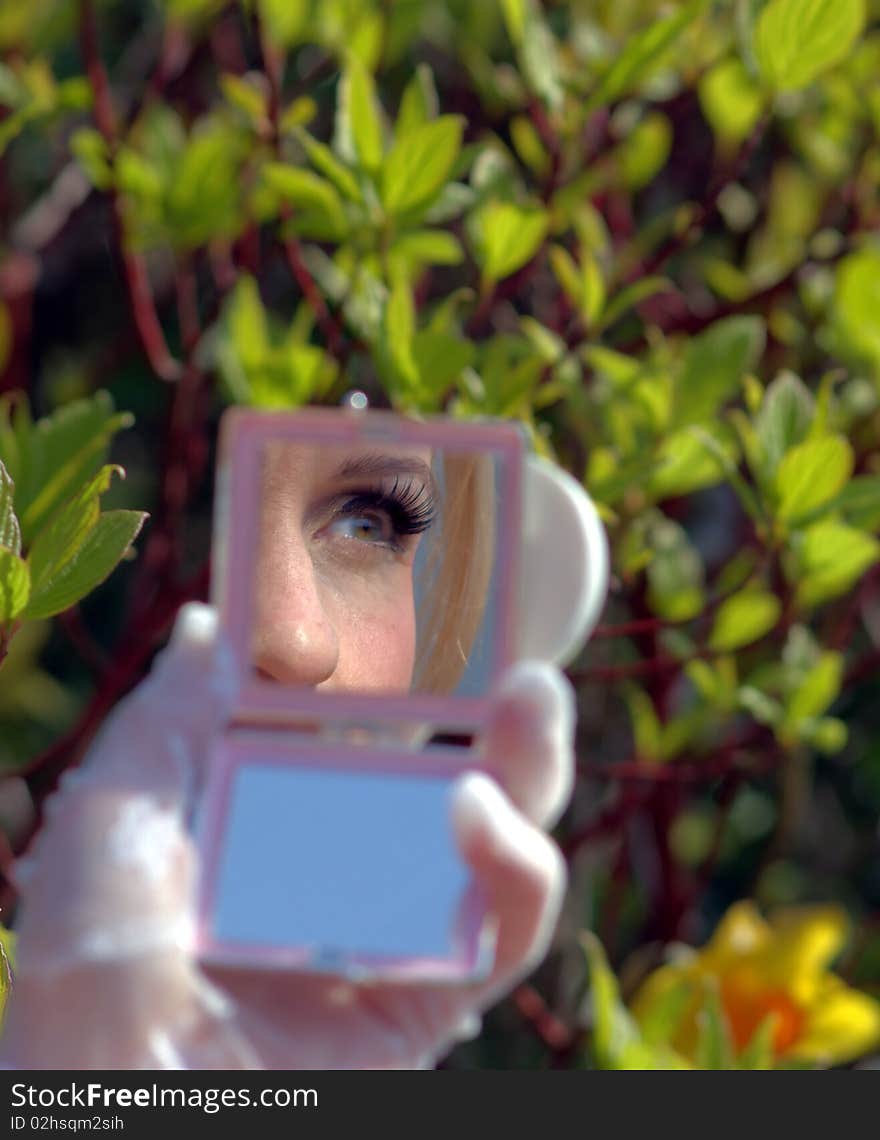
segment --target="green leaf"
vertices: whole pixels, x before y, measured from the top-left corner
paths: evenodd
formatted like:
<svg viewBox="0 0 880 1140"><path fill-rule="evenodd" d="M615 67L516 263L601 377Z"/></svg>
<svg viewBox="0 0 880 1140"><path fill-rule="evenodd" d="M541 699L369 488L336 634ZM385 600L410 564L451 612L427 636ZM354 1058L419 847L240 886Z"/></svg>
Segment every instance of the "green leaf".
<svg viewBox="0 0 880 1140"><path fill-rule="evenodd" d="M864 531L873 532L880 530L880 475L864 475L852 478L833 502L831 506L842 514L846 522Z"/></svg>
<svg viewBox="0 0 880 1140"><path fill-rule="evenodd" d="M0 1021L1 1023L5 1007L5 1003L12 986L15 960L16 933L0 925Z"/></svg>
<svg viewBox="0 0 880 1140"><path fill-rule="evenodd" d="M317 106L314 100L308 96L302 96L293 100L283 112L280 117L279 128L282 134L295 133L297 129L312 121L317 113Z"/></svg>
<svg viewBox="0 0 880 1140"><path fill-rule="evenodd" d="M389 214L400 215L429 205L439 193L450 176L461 145L463 121L459 116L446 115L410 130L395 140L382 168L381 194L384 205Z"/></svg>
<svg viewBox="0 0 880 1140"><path fill-rule="evenodd" d="M773 1068L775 1058L774 1045L774 1037L777 1019L777 1014L770 1013L761 1022L746 1045L736 1058L736 1069L755 1071L762 1070L769 1070Z"/></svg>
<svg viewBox="0 0 880 1140"><path fill-rule="evenodd" d="M521 44L525 31L529 8L529 0L501 0L501 7L507 31L512 43L515 47Z"/></svg>
<svg viewBox="0 0 880 1140"><path fill-rule="evenodd" d="M140 200L141 209L146 211L146 202L156 211L161 210L161 200L165 184L161 172L154 163L128 148L122 147L117 153L115 166L116 186L123 193Z"/></svg>
<svg viewBox="0 0 880 1140"><path fill-rule="evenodd" d="M313 137L304 130L300 129L294 132L296 137L303 147L311 163L332 182L344 197L356 202L361 201L362 195L357 180L354 175L342 162L337 159L329 147Z"/></svg>
<svg viewBox="0 0 880 1140"><path fill-rule="evenodd" d="M790 372L782 372L766 389L755 423L765 475L770 478L774 475L784 455L806 439L815 413L815 404L811 394L799 377Z"/></svg>
<svg viewBox="0 0 880 1140"><path fill-rule="evenodd" d="M585 246L581 246L580 257L581 310L587 329L595 327L604 308L606 297L606 286L599 259Z"/></svg>
<svg viewBox="0 0 880 1140"><path fill-rule="evenodd" d="M593 934L585 933L581 937L588 961L590 977L590 993L593 1015L592 1045L599 1068L614 1069L620 1067L620 1062L626 1051L641 1043L637 1024L621 1002L617 981L609 966L600 942Z"/></svg>
<svg viewBox="0 0 880 1140"><path fill-rule="evenodd" d="M14 508L14 483L0 459L0 546L7 548L15 555L19 555L21 548L21 537L19 524Z"/></svg>
<svg viewBox="0 0 880 1140"><path fill-rule="evenodd" d="M691 493L696 490L716 485L724 481L726 474L715 455L709 452L705 445L705 438L698 438L690 427L664 435L657 452L658 465L646 481L646 490L652 499L657 500ZM736 448L723 424L705 429L706 435L711 435L718 447L728 458L730 464L734 465L738 457Z"/></svg>
<svg viewBox="0 0 880 1140"><path fill-rule="evenodd" d="M416 387L419 379L418 371L413 355L413 340L415 332L415 310L411 290L405 282L399 280L393 285L386 304L382 330L383 348L399 380L409 387Z"/></svg>
<svg viewBox="0 0 880 1140"><path fill-rule="evenodd" d="M13 69L5 64L0 64L0 106L11 108L16 108L29 98L27 87Z"/></svg>
<svg viewBox="0 0 880 1140"><path fill-rule="evenodd" d="M381 5L375 6L364 4L362 0L358 0L354 5L349 4L347 14L345 3L338 6L337 20L346 22L344 29L340 27L339 40L345 39L350 56L358 58L367 69L374 71L378 66L385 43L385 32L386 22ZM352 19L352 25L349 30L348 23L349 14ZM328 5L321 5L322 11Z"/></svg>
<svg viewBox="0 0 880 1140"><path fill-rule="evenodd" d="M23 615L29 619L50 617L69 608L103 582L121 560L140 530L146 515L135 511L111 511L103 514L88 533L76 554L52 580L38 593L32 594Z"/></svg>
<svg viewBox="0 0 880 1140"><path fill-rule="evenodd" d="M697 659L690 662L685 666L685 673L697 691L706 703L728 713L732 711L736 702L737 673L735 659L728 656L721 656L711 663Z"/></svg>
<svg viewBox="0 0 880 1140"><path fill-rule="evenodd" d="M444 332L422 330L413 337L412 354L418 371L421 387L426 396L436 405L458 378L463 370L473 362L475 351L471 342Z"/></svg>
<svg viewBox="0 0 880 1140"><path fill-rule="evenodd" d="M664 988L659 988L650 1001L638 1010L638 1025L647 1044L661 1046L674 1038L693 996L693 984L690 979L684 978Z"/></svg>
<svg viewBox="0 0 880 1140"><path fill-rule="evenodd" d="M598 938L590 932L582 932L580 939L588 963L593 1026L591 1046L596 1063L601 1070L666 1070L687 1068L687 1064L670 1049L662 1045L652 1046L645 1042L634 1018L621 1001L619 987Z"/></svg>
<svg viewBox="0 0 880 1140"><path fill-rule="evenodd" d="M567 351L565 341L560 335L531 317L523 316L519 326L540 357L543 364L555 364L560 362L564 357Z"/></svg>
<svg viewBox="0 0 880 1140"><path fill-rule="evenodd" d="M681 526L658 513L650 520L647 531L647 543L653 550L653 557L647 568L649 606L656 615L671 621L683 621L695 617L702 610L704 603L704 570L701 558Z"/></svg>
<svg viewBox="0 0 880 1140"><path fill-rule="evenodd" d="M832 717L822 717L810 723L806 735L807 740L818 751L825 755L833 755L841 751L847 744L849 735L847 723Z"/></svg>
<svg viewBox="0 0 880 1140"><path fill-rule="evenodd" d="M484 282L493 283L511 275L532 259L542 245L550 221L546 211L538 208L524 208L511 203L492 201L481 210L478 258L482 268Z"/></svg>
<svg viewBox="0 0 880 1140"><path fill-rule="evenodd" d="M243 113L252 123L258 123L265 118L267 111L267 100L265 92L246 80L232 73L226 73L220 75L219 84L222 92L227 101Z"/></svg>
<svg viewBox="0 0 880 1140"><path fill-rule="evenodd" d="M251 374L247 402L254 406L271 410L284 410L301 406L316 397L322 396L330 388L338 373L337 363L317 346L291 341L271 349L260 367Z"/></svg>
<svg viewBox="0 0 880 1140"><path fill-rule="evenodd" d="M381 166L384 148L382 133L382 127L373 77L359 61L352 57L349 61L342 82L342 102L343 112L349 125L356 154L362 167L370 174L375 174Z"/></svg>
<svg viewBox="0 0 880 1140"><path fill-rule="evenodd" d="M672 146L673 130L668 117L660 112L651 112L646 115L627 136L617 151L616 155L623 183L630 191L637 191L650 183L667 161Z"/></svg>
<svg viewBox="0 0 880 1140"><path fill-rule="evenodd" d="M415 74L405 88L401 100L395 125L395 139L399 140L408 132L419 127L436 118L438 113L439 102L431 70L426 64L421 63L417 66Z"/></svg>
<svg viewBox="0 0 880 1140"><path fill-rule="evenodd" d="M301 210L322 217L324 221L324 231L320 234L310 232L309 236L317 237L321 240L337 240L346 234L348 227L347 220L340 195L331 182L301 168L282 163L267 163L262 170L263 179L281 198ZM295 214L294 223L299 220Z"/></svg>
<svg viewBox="0 0 880 1140"><path fill-rule="evenodd" d="M587 102L585 110L590 111L614 102L635 89L649 77L675 42L705 7L705 0L693 0L678 11L664 18L652 20L644 30L630 37L608 70Z"/></svg>
<svg viewBox="0 0 880 1140"><path fill-rule="evenodd" d="M775 484L778 501L777 513L779 518L789 523L793 523L830 501L840 492L852 473L854 459L852 447L843 436L836 435L807 440L795 446L784 455L777 472Z"/></svg>
<svg viewBox="0 0 880 1140"><path fill-rule="evenodd" d="M93 103L93 95L90 83L85 76L75 76L58 84L56 102L58 109L73 111L85 111L90 109Z"/></svg>
<svg viewBox="0 0 880 1140"><path fill-rule="evenodd" d="M733 1044L729 1027L716 986L707 982L705 998L697 1015L698 1033L696 1049L696 1067L701 1070L729 1070L733 1068Z"/></svg>
<svg viewBox="0 0 880 1140"><path fill-rule="evenodd" d="M8 624L20 615L27 605L30 592L30 578L27 562L5 546L0 546L0 627Z"/></svg>
<svg viewBox="0 0 880 1140"><path fill-rule="evenodd" d="M223 312L221 332L217 348L217 362L223 378L232 396L237 402L248 403L251 399L251 385L254 375L263 368L271 350L268 323L256 281L251 276L243 274L238 279L231 295L227 298Z"/></svg>
<svg viewBox="0 0 880 1140"><path fill-rule="evenodd" d="M424 216L424 221L433 225L439 225L447 223L457 218L474 204L476 195L471 187L457 182L452 182L445 185L434 202L430 206Z"/></svg>
<svg viewBox="0 0 880 1140"><path fill-rule="evenodd" d="M69 143L70 150L94 186L100 190L106 190L112 185L113 179L106 142L97 130L83 127L72 133Z"/></svg>
<svg viewBox="0 0 880 1140"><path fill-rule="evenodd" d="M525 165L540 179L546 178L550 168L550 158L542 142L539 134L529 117L525 115L517 115L510 121L510 133L514 148Z"/></svg>
<svg viewBox="0 0 880 1140"><path fill-rule="evenodd" d="M709 646L713 651L728 652L741 648L761 638L775 626L781 613L781 604L774 594L751 587L747 587L729 598L719 607L709 640Z"/></svg>
<svg viewBox="0 0 880 1140"><path fill-rule="evenodd" d="M880 558L880 542L859 530L833 520L826 519L811 525L797 536L795 564L790 577L796 587L796 600L800 606L811 607L846 593L859 579L866 570Z"/></svg>
<svg viewBox="0 0 880 1140"><path fill-rule="evenodd" d="M68 502L58 509L50 522L37 535L28 554L32 593L36 596L60 573L64 566L76 556L90 530L95 526L100 516L99 498L109 487L114 474L124 475L123 469L115 465L106 465Z"/></svg>
<svg viewBox="0 0 880 1140"><path fill-rule="evenodd" d="M501 333L482 344L477 367L483 384L485 401L480 414L504 416L516 416L522 409L522 404L530 399L534 386L544 367L543 361L524 338Z"/></svg>
<svg viewBox="0 0 880 1140"><path fill-rule="evenodd" d="M601 328L608 328L629 310L636 307L645 300L659 292L670 291L675 291L671 282L666 278L658 276L649 276L641 279L623 288L612 297L602 311Z"/></svg>
<svg viewBox="0 0 880 1140"><path fill-rule="evenodd" d="M644 689L636 686L629 686L624 693L631 721L636 755L641 762L654 763L662 759L662 736L663 728L658 718L651 699Z"/></svg>
<svg viewBox="0 0 880 1140"><path fill-rule="evenodd" d="M759 723L771 727L777 725L782 718L783 713L782 706L774 699L752 685L743 685L738 690L736 696L739 707L746 711Z"/></svg>
<svg viewBox="0 0 880 1140"><path fill-rule="evenodd" d="M777 91L790 91L806 86L825 71L846 59L864 28L866 16L865 0L770 0L759 16L755 32L755 52L762 78L771 89Z"/></svg>
<svg viewBox="0 0 880 1140"><path fill-rule="evenodd" d="M550 265L558 281L572 305L580 308L582 284L578 267L564 246L554 244L549 247L548 254Z"/></svg>
<svg viewBox="0 0 880 1140"><path fill-rule="evenodd" d="M36 423L23 442L20 465L16 481L16 507L21 527L23 545L27 547L54 510L65 501L87 480L93 477L104 462L110 441L117 431L132 424L132 417L127 413L115 413L112 398L105 392L99 392L94 397L69 403Z"/></svg>
<svg viewBox="0 0 880 1140"><path fill-rule="evenodd" d="M675 418L677 426L708 421L715 417L720 406L739 391L744 374L753 369L761 355L764 343L764 325L760 318L752 316L735 316L717 321L702 333L691 339L688 343L677 385Z"/></svg>
<svg viewBox="0 0 880 1140"><path fill-rule="evenodd" d="M841 260L837 268L834 302L834 315L845 348L869 359L880 371L880 322L876 319L880 308L880 247L866 246Z"/></svg>
<svg viewBox="0 0 880 1140"><path fill-rule="evenodd" d="M748 137L760 118L764 103L763 94L740 59L731 57L717 64L703 76L698 85L698 93L703 112L719 139L730 145L738 144Z"/></svg>
<svg viewBox="0 0 880 1140"><path fill-rule="evenodd" d="M737 464L721 440L708 428L694 426L688 429L707 454L715 460L719 468L736 493L747 513L756 521L763 521L764 517L762 506L752 488L740 474Z"/></svg>
<svg viewBox="0 0 880 1140"><path fill-rule="evenodd" d="M243 223L241 184L241 165L244 153L242 136L230 130L229 123L218 119L200 125L186 141L183 151L178 157L166 188L164 199L164 220L170 240L179 249L194 249L216 237L234 237Z"/></svg>
<svg viewBox="0 0 880 1140"><path fill-rule="evenodd" d="M550 108L555 109L561 105L563 95L559 47L540 6L536 1L526 4L526 16L523 34L517 45L517 54L522 74L529 89L546 102Z"/></svg>
<svg viewBox="0 0 880 1140"><path fill-rule="evenodd" d="M795 725L801 721L818 717L826 711L839 695L843 679L844 659L842 654L828 651L823 653L790 695L786 704L785 723Z"/></svg>
<svg viewBox="0 0 880 1140"><path fill-rule="evenodd" d="M311 6L310 0L259 0L260 12L270 38L271 43L290 48L297 45L307 33Z"/></svg>
<svg viewBox="0 0 880 1140"><path fill-rule="evenodd" d="M406 233L395 239L389 250L389 259L400 259L408 268L420 268L426 265L458 265L464 260L464 254L458 239L451 233L439 230L419 230Z"/></svg>

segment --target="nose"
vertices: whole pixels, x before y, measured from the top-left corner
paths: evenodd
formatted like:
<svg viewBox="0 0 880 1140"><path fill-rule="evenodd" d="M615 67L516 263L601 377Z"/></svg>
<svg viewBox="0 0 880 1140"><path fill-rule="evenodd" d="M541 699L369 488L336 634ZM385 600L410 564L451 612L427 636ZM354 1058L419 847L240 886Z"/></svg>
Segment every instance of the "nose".
<svg viewBox="0 0 880 1140"><path fill-rule="evenodd" d="M301 537L287 535L270 545L262 542L255 579L254 624L251 642L252 664L263 677L285 684L313 687L331 678L340 657L337 631L327 611L311 557Z"/></svg>

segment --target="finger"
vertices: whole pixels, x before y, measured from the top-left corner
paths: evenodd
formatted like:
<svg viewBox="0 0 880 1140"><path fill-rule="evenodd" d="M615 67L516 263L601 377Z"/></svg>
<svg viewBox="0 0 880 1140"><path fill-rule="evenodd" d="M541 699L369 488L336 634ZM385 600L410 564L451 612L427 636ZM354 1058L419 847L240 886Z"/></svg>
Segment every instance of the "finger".
<svg viewBox="0 0 880 1140"><path fill-rule="evenodd" d="M536 662L521 662L508 671L498 692L487 732L482 744L488 770L504 789L514 804L531 820L546 828L556 822L570 798L574 773L573 742L575 707L573 690L564 675L553 666Z"/></svg>
<svg viewBox="0 0 880 1140"><path fill-rule="evenodd" d="M452 815L453 825L460 851L488 896L490 911L499 924L494 966L489 980L478 988L480 1004L487 1004L534 968L547 952L563 900L566 877L565 866L557 847L545 835L520 814L494 782L482 774L473 773L463 776L454 789Z"/></svg>
<svg viewBox="0 0 880 1140"><path fill-rule="evenodd" d="M2 1047L4 1056L20 1068L248 1068L257 1063L253 1052L234 1027L231 1007L200 976L191 955L196 923L192 904L198 860L179 807L160 803L149 793L72 786L52 801L44 830L17 869L23 896L17 920L19 962Z"/></svg>
<svg viewBox="0 0 880 1140"><path fill-rule="evenodd" d="M191 800L202 780L209 746L219 727L229 719L239 687L238 673L230 649L218 628L216 611L210 606L191 603L181 608L169 646L158 656L150 675L111 715L94 744L82 771L67 777L65 783L136 788L177 801Z"/></svg>
<svg viewBox="0 0 880 1140"><path fill-rule="evenodd" d="M223 701L238 682L231 649L220 628L217 610L213 606L192 602L180 607L168 646L157 658L150 681L164 688L172 688L182 680L189 684L194 680Z"/></svg>
<svg viewBox="0 0 880 1140"><path fill-rule="evenodd" d="M191 902L196 874L196 856L177 807L158 804L151 795L105 790L72 788L52 800L46 824L26 858L18 862L15 877L24 897L17 923L21 961L17 972L60 973L76 964L187 948L192 940Z"/></svg>
<svg viewBox="0 0 880 1140"><path fill-rule="evenodd" d="M187 957L171 950L104 962L84 962L60 973L17 973L14 991L10 996L0 1051L3 1062L19 1069L105 1070L110 1069L238 1069L259 1067L258 1057L234 1027L230 1004L205 986Z"/></svg>

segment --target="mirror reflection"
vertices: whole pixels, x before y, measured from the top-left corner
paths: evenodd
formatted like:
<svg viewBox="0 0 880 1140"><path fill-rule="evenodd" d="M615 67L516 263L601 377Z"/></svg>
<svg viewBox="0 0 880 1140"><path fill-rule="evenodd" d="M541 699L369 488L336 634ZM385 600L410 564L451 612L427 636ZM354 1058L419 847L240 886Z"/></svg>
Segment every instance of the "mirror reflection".
<svg viewBox="0 0 880 1140"><path fill-rule="evenodd" d="M340 967L352 957L445 957L462 949L461 915L470 876L456 851L448 820L451 779L313 769L259 762L257 757L237 770L230 794L212 916L212 937L222 942L304 950L315 967ZM290 867L301 868L304 873L291 877ZM414 873L413 852L418 852L418 871Z"/></svg>
<svg viewBox="0 0 880 1140"><path fill-rule="evenodd" d="M261 460L258 537L251 612L250 653L252 668L261 680L331 692L481 694L491 676L499 487L503 485L503 458L490 452L397 443L322 444L287 439L264 442Z"/></svg>

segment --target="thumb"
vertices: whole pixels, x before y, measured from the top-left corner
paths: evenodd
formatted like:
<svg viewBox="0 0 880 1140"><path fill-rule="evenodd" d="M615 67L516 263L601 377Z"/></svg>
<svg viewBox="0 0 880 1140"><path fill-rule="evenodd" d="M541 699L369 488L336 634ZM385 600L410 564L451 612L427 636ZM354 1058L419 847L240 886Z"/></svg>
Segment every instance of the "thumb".
<svg viewBox="0 0 880 1140"><path fill-rule="evenodd" d="M230 718L241 680L232 652L219 627L215 608L191 602L180 609L169 645L156 659L150 676L112 712L90 751L82 770L66 777L62 784L96 784L105 789L111 786L148 793L165 802L189 803L203 781L208 748L217 731Z"/></svg>
<svg viewBox="0 0 880 1140"><path fill-rule="evenodd" d="M488 898L490 911L499 926L494 966L490 978L478 987L478 1002L487 1005L533 968L547 951L563 900L566 878L564 861L556 845L516 809L493 781L480 773L468 773L459 780L454 791L452 818L459 849Z"/></svg>

